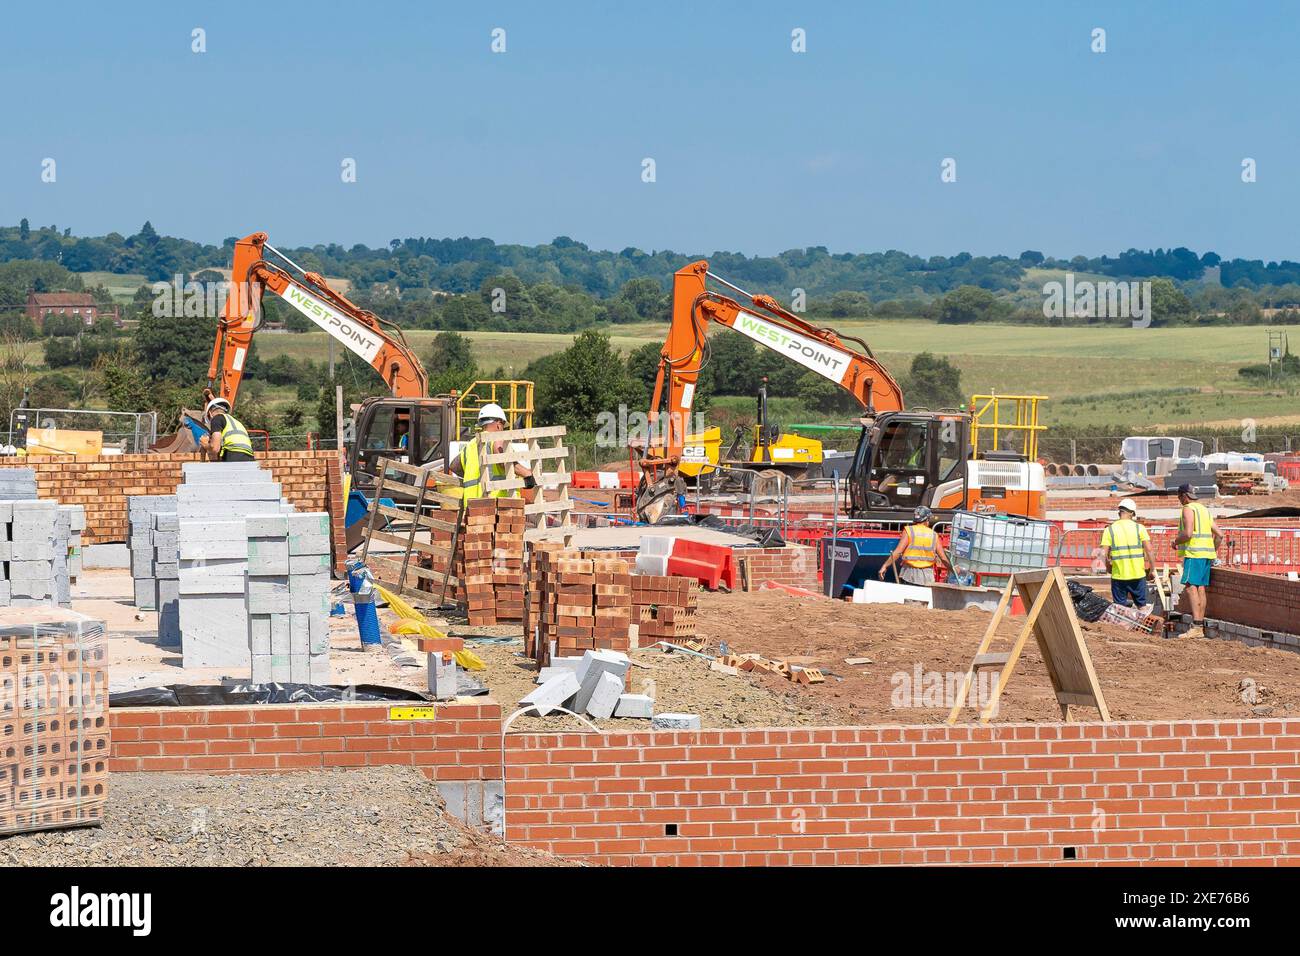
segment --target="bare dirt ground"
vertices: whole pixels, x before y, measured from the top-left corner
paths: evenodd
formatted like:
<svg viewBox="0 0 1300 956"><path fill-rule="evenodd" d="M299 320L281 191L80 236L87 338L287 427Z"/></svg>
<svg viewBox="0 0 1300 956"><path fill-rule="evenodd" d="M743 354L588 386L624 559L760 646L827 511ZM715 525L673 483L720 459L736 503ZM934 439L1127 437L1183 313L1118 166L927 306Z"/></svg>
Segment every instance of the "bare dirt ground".
<svg viewBox="0 0 1300 956"><path fill-rule="evenodd" d="M936 723L946 719L951 701L927 699L923 692L933 672L954 684L967 668L989 621L986 611L942 612L892 605L852 605L819 598L800 598L778 591L701 595L699 631L714 652L723 640L732 652L806 657L827 674L825 684L804 687L779 676L747 673L731 676L709 671L707 661L650 650L633 651L633 691L654 680L657 712L680 711L698 713L705 727ZM1158 638L1103 624L1083 624L1084 635L1113 718L1129 720L1235 718L1300 714L1300 655L1225 641ZM1036 644L1031 638L1000 705L998 721L1058 721L1060 715ZM489 666L482 678L507 712L535 685L532 665L520 657L521 645L475 648ZM519 717L510 729L552 730L580 725L572 718L559 715L545 718ZM1009 648L1023 619L1010 618L1001 625L995 648ZM608 729L631 730L647 722L615 719L593 722ZM1076 708L1077 719L1096 719L1096 711ZM845 658L870 658L870 664L848 665ZM989 691L996 672L986 672Z"/></svg>
<svg viewBox="0 0 1300 956"><path fill-rule="evenodd" d="M280 774L220 775L174 774L113 774L103 826L0 837L0 866L457 866L571 866L546 853L512 846L468 828L448 812L434 785L417 770L401 766Z"/></svg>

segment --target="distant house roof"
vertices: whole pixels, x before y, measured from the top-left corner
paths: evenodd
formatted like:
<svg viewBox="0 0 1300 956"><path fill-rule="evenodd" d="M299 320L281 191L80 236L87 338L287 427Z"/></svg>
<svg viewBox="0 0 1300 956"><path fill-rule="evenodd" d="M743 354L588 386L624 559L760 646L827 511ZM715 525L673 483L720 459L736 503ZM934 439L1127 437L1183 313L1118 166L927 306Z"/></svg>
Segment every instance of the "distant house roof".
<svg viewBox="0 0 1300 956"><path fill-rule="evenodd" d="M92 295L88 293L62 292L48 293L34 293L29 293L29 303L39 307L76 307L95 306L95 301Z"/></svg>

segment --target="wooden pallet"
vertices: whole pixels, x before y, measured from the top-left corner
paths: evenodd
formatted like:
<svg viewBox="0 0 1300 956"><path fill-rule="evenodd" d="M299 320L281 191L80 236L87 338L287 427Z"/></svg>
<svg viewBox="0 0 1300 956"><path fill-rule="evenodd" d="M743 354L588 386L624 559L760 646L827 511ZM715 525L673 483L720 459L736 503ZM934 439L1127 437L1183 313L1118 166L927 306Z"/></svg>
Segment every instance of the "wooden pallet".
<svg viewBox="0 0 1300 956"><path fill-rule="evenodd" d="M538 528L548 526L552 515L557 517L552 526L571 527L572 501L568 493L572 477L569 468L570 449L562 442L568 430L563 426L550 426L479 434L474 438L480 442L481 482L485 494L499 490L523 490L528 483L514 474L513 465L520 464L531 469L538 491L536 499L525 506L525 515L536 518ZM491 465L508 465L505 477L494 479L491 475ZM489 443L507 441L507 447L500 453L491 452ZM558 497L548 500L543 496L546 490L559 489ZM545 467L553 462L553 469L548 472Z"/></svg>
<svg viewBox="0 0 1300 956"><path fill-rule="evenodd" d="M434 517L427 512L436 507L460 508L463 499L437 491L438 485L459 485L459 479L431 466L415 466L381 457L376 461L378 476L371 512L366 527L360 559L370 570L375 579L387 589L413 602L428 606L443 604L448 590L453 590L459 582L450 572L460 523ZM450 546L419 540L420 532L436 530L450 533L454 536ZM446 562L446 571L435 571L421 566L416 555L425 555ZM380 542L401 546L402 552L370 554L371 542ZM432 582L434 590L425 590L407 585L412 580ZM392 499L395 505L380 504L384 497Z"/></svg>

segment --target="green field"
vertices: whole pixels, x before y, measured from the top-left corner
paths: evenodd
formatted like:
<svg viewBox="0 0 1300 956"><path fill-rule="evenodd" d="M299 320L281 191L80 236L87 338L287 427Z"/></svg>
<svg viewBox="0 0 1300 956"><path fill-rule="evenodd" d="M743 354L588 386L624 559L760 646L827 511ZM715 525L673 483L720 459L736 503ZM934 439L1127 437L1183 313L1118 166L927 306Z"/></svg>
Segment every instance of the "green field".
<svg viewBox="0 0 1300 956"><path fill-rule="evenodd" d="M122 274L107 272L85 272L79 274L87 290L101 284L106 287L116 303L121 304L126 304L131 302L140 286L146 284L147 280L143 274Z"/></svg>

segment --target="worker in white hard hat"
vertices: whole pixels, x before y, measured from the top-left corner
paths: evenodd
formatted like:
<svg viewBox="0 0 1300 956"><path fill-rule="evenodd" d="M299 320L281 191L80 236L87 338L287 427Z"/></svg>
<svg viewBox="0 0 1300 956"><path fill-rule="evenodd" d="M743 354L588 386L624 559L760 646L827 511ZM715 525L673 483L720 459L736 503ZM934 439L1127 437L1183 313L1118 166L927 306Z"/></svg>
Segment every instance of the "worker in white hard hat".
<svg viewBox="0 0 1300 956"><path fill-rule="evenodd" d="M470 499L483 497L485 493L482 486L482 469L479 454L480 443L477 436L463 444L458 456L450 464L449 471L462 478L462 485L457 489L447 488L442 490ZM504 431L507 424L507 416L499 404L487 403L479 411L476 422L479 432L484 435ZM524 479L527 487L534 487L532 470L520 463L514 463L514 475ZM492 480L503 480L506 476L505 464L492 464L490 474ZM493 497L519 497L519 488L506 489L495 489L489 493ZM501 454L506 448L506 441L489 441L485 444L492 454Z"/></svg>
<svg viewBox="0 0 1300 956"><path fill-rule="evenodd" d="M1150 537L1146 528L1137 522L1137 509L1134 500L1124 499L1118 503L1118 518L1103 531L1100 544L1110 571L1112 600L1122 606L1129 606L1130 600L1136 608L1149 604L1147 583L1154 575L1154 560Z"/></svg>
<svg viewBox="0 0 1300 956"><path fill-rule="evenodd" d="M205 410L205 419L210 432L200 439L200 449L210 459L229 462L254 461L254 456L250 437L246 427L232 416L230 402L224 398L212 395L211 391L205 391L205 397L209 397Z"/></svg>
<svg viewBox="0 0 1300 956"><path fill-rule="evenodd" d="M925 506L918 506L914 511L914 523L903 529L899 542L878 573L879 578L884 579L887 571L901 561L901 569L895 572L897 579L902 583L927 587L935 583L935 563L942 563L952 570L951 562L933 525L934 517L932 510Z"/></svg>

